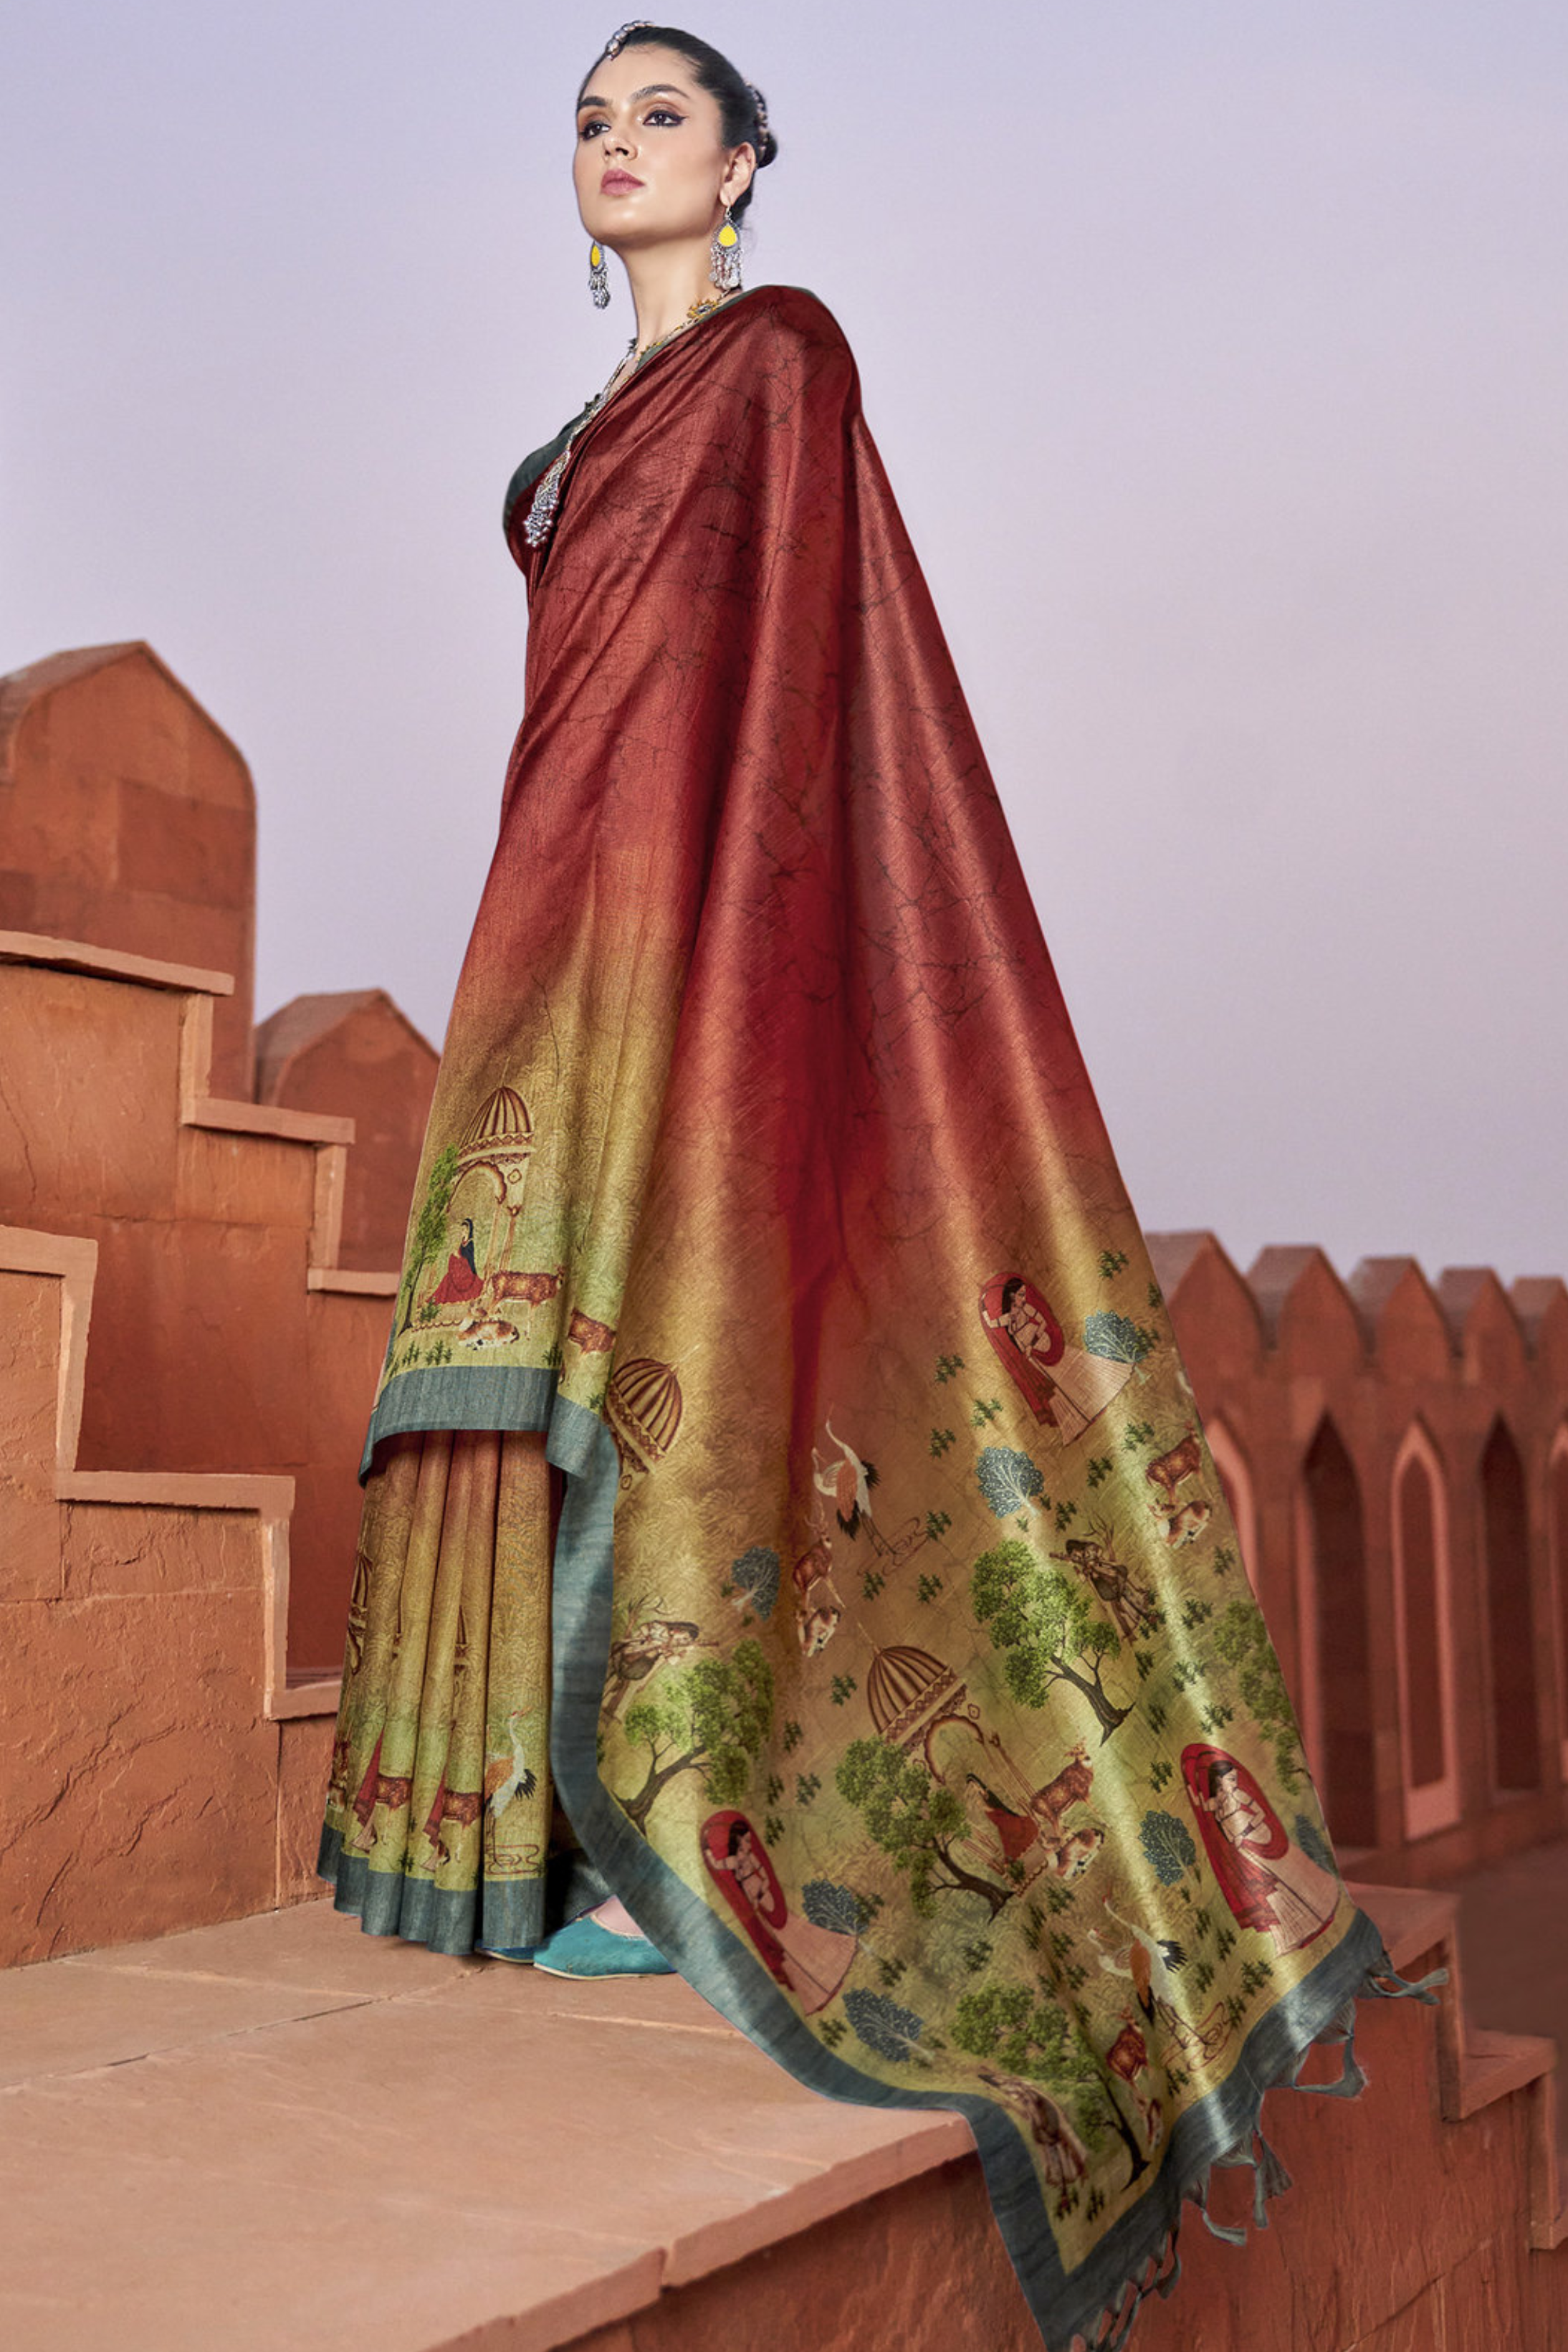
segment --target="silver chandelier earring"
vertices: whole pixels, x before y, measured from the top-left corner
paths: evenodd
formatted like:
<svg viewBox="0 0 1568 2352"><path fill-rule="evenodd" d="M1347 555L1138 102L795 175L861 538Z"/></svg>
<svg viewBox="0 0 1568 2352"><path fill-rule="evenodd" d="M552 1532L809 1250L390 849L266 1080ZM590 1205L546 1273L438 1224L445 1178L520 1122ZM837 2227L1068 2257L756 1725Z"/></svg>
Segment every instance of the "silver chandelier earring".
<svg viewBox="0 0 1568 2352"><path fill-rule="evenodd" d="M588 286L595 307L601 310L610 304L611 293L604 254L598 242L591 242Z"/></svg>
<svg viewBox="0 0 1568 2352"><path fill-rule="evenodd" d="M710 248L710 280L722 294L739 290L742 284L740 235L734 222L730 207L727 205L723 220L714 232Z"/></svg>

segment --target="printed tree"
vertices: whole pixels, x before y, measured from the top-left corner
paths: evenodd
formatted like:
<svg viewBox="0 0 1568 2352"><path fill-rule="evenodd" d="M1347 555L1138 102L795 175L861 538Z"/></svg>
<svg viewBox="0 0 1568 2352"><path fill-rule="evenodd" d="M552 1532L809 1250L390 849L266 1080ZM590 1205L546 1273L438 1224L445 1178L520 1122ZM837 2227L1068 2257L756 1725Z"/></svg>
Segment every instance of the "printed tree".
<svg viewBox="0 0 1568 2352"><path fill-rule="evenodd" d="M717 1805L735 1804L746 1791L753 1764L771 1729L774 1695L772 1671L758 1642L741 1640L729 1661L702 1660L664 1674L656 1695L641 1699L628 1710L622 1725L627 1740L648 1752L647 1774L635 1794L617 1801L635 1827L643 1832L653 1804L673 1780L687 1771L699 1773L706 1795Z"/></svg>
<svg viewBox="0 0 1568 2352"><path fill-rule="evenodd" d="M778 1552L770 1549L754 1545L732 1562L729 1580L723 1591L740 1607L749 1604L763 1622L769 1620L778 1599L780 1578L780 1563Z"/></svg>
<svg viewBox="0 0 1568 2352"><path fill-rule="evenodd" d="M963 1892L983 1897L994 1917L1013 1892L969 1871L955 1858L954 1848L968 1834L969 1822L958 1796L933 1778L923 1762L914 1761L895 1747L878 1738L863 1738L850 1744L834 1776L841 1794L860 1811L869 1835L909 1880L912 1906L919 1916L931 1916L936 1894Z"/></svg>
<svg viewBox="0 0 1568 2352"><path fill-rule="evenodd" d="M448 1206L456 1178L458 1153L455 1144L448 1144L431 1166L425 1197L409 1237L404 1287L403 1314L398 1333L401 1338L412 1326L419 1276L445 1237Z"/></svg>
<svg viewBox="0 0 1568 2352"><path fill-rule="evenodd" d="M1034 1707L1045 1705L1055 1684L1066 1683L1086 1699L1102 1728L1103 1744L1132 1711L1113 1705L1101 1680L1104 1660L1120 1654L1121 1641L1112 1626L1095 1612L1091 1594L1045 1565L1030 1544L1013 1537L987 1552L975 1563L970 1594L977 1616L988 1626L994 1646L1004 1654L1007 1685L1017 1699Z"/></svg>
<svg viewBox="0 0 1568 2352"><path fill-rule="evenodd" d="M990 1986L963 1994L957 2005L951 2037L956 2046L1004 2072L1040 2082L1056 2100L1072 2108L1077 2129L1092 2147L1102 2142L1108 2129L1122 2138L1131 2158L1129 2183L1146 2168L1146 2159L1115 2095L1108 2072L1063 2006L1024 1985Z"/></svg>
<svg viewBox="0 0 1568 2352"><path fill-rule="evenodd" d="M1082 1341L1086 1351L1100 1358L1137 1367L1157 1346L1157 1333L1135 1324L1129 1318L1110 1310L1100 1310L1086 1318Z"/></svg>
<svg viewBox="0 0 1568 2352"><path fill-rule="evenodd" d="M1043 1491L1043 1474L1026 1453L1006 1447L988 1446L979 1451L975 1472L982 1494L997 1517L1024 1517L1035 1508L1035 1500Z"/></svg>
<svg viewBox="0 0 1568 2352"><path fill-rule="evenodd" d="M861 1937L874 1916L875 1904L843 1885L822 1879L807 1881L801 1890L801 1905L807 1919L816 1927L834 1932Z"/></svg>
<svg viewBox="0 0 1568 2352"><path fill-rule="evenodd" d="M881 1896L865 1896L844 1885L823 1879L808 1880L801 1889L801 1908L811 1925L835 1933L852 1935L877 1963L884 1983L893 1983L903 1973L904 1963L881 1956L867 1932L883 1905Z"/></svg>
<svg viewBox="0 0 1568 2352"><path fill-rule="evenodd" d="M1172 1814L1153 1810L1145 1813L1140 1831L1140 1844L1163 1887L1180 1885L1187 1869L1197 1867L1197 1855L1192 1834L1184 1822Z"/></svg>
<svg viewBox="0 0 1568 2352"><path fill-rule="evenodd" d="M857 2037L875 2053L895 2065L906 2063L912 2059L922 2065L929 2063L916 2047L924 2030L924 2021L915 2013L883 1994L855 1988L845 1993L843 2006Z"/></svg>
<svg viewBox="0 0 1568 2352"><path fill-rule="evenodd" d="M1322 1826L1310 1816L1298 1811L1294 1818L1292 1834L1295 1842L1320 1868L1337 1875L1338 1864L1328 1839Z"/></svg>
<svg viewBox="0 0 1568 2352"><path fill-rule="evenodd" d="M1277 1772L1282 1788L1293 1795L1302 1787L1303 1772L1299 1733L1281 1671L1260 1612L1253 1601L1238 1599L1228 1604L1212 1629L1209 1647L1236 1671L1236 1688L1261 1734L1272 1742Z"/></svg>

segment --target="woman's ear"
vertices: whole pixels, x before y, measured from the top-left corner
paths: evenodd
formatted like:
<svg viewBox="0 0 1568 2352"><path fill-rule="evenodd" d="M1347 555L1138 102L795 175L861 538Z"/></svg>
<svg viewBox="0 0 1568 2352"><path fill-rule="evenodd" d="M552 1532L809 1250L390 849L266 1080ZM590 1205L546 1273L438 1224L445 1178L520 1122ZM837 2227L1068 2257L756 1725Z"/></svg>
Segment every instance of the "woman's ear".
<svg viewBox="0 0 1568 2352"><path fill-rule="evenodd" d="M754 149L749 142L743 142L734 152L719 190L720 202L728 207L737 201L750 185L756 169L756 156Z"/></svg>

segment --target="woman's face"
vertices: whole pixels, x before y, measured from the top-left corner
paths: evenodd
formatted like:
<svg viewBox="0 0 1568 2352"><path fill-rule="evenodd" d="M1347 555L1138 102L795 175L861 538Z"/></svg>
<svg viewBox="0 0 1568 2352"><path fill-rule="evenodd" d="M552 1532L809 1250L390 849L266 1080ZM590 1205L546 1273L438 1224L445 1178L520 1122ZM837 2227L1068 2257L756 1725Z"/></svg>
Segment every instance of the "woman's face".
<svg viewBox="0 0 1568 2352"><path fill-rule="evenodd" d="M578 110L574 182L580 215L590 236L618 252L709 236L726 207L744 191L755 165L752 148L723 146L718 102L698 85L689 61L674 49L634 46L594 66Z"/></svg>

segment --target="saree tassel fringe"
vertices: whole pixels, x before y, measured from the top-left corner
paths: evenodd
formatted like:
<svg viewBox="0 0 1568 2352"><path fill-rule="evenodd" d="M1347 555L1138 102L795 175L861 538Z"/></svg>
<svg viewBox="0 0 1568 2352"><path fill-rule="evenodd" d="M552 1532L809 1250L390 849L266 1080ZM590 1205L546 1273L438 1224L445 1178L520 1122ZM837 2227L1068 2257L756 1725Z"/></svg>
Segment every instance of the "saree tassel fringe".
<svg viewBox="0 0 1568 2352"><path fill-rule="evenodd" d="M1261 2096L1285 2089L1342 2098L1357 2096L1369 2080L1354 2056L1356 1999L1415 1999L1432 2006L1449 1973L1442 1968L1413 1981L1395 1972L1385 1955L1365 1975L1357 1991L1301 2053L1290 2075L1265 2087ZM1250 2232L1246 2223L1229 2224L1216 2221L1208 2205L1214 2173L1221 2169L1250 2170L1253 2177L1251 2227L1269 2227L1268 2205L1293 2187L1291 2176L1260 2130L1255 2127L1244 2141L1210 2159L1184 2185L1182 2201L1197 2207L1211 2237L1237 2248L1246 2243ZM1173 2227L1155 2266L1127 2281L1101 2314L1095 2331L1074 2337L1070 2352L1113 2352L1128 2342L1138 2309L1152 2293L1167 2299L1180 2278L1179 2227ZM1298 2075L1313 2048L1338 2049L1343 2065L1340 2074L1325 2082L1302 2083Z"/></svg>

